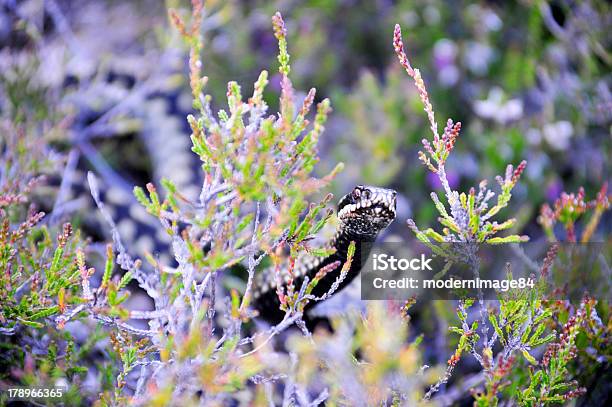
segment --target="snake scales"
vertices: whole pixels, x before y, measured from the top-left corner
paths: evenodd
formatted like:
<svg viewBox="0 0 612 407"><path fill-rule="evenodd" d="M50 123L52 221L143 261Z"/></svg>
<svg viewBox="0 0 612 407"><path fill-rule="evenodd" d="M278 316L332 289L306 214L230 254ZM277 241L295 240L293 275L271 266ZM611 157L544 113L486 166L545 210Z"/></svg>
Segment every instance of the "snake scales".
<svg viewBox="0 0 612 407"><path fill-rule="evenodd" d="M140 119L141 126L134 141L145 148L141 150L148 158L155 183L164 178L172 179L182 192L194 188L199 184L197 177L200 173L195 157L191 152L184 122L185 112L179 105L179 89L172 87L153 88L141 96L141 102L132 106L132 115ZM342 264L346 261L348 248L351 241L356 242L356 252L347 275L338 288L342 289L356 277L360 271L363 243L373 242L380 231L387 227L395 217L395 191L371 186L358 186L340 200L338 207L339 226L334 237L325 245L336 252L326 257L303 256L297 261L293 272L294 282L299 288L306 277L311 280L322 268L336 262ZM138 258L149 252L166 264L171 261L168 239L156 220L147 214L143 207L134 198L129 187L129 180L113 185L113 180L100 174L106 183L102 190L102 198L115 221L121 236ZM264 270L257 275L254 283L253 304L261 317L271 322L279 322L285 313L279 309L279 301L276 291L276 273L272 270ZM91 206L93 202L85 185L84 171L91 169L80 159L78 165L71 175L71 190L62 200L69 202L82 196L86 202L81 211L90 217L99 213ZM331 272L321 279L312 293L318 297L328 292L339 272ZM86 110L80 116L83 123L76 121L74 130L80 134L86 125L107 113ZM84 222L93 233L107 230L103 222L93 220ZM173 66L159 68L165 72L172 72ZM198 192L188 191L188 195L195 196ZM285 271L283 278L287 281L289 276ZM126 155L122 148L118 155Z"/></svg>
<svg viewBox="0 0 612 407"><path fill-rule="evenodd" d="M296 289L300 288L306 276L311 281L322 268L339 261L342 265L347 259L348 248L352 240L356 243L353 260L345 278L338 287L338 291L349 284L358 274L362 267L361 260L363 256L367 256L368 244L374 242L378 234L392 222L396 215L396 192L389 189L359 185L354 188L352 192L346 195L339 201L338 210L339 225L334 237L326 244L326 248L336 249L332 254L326 257L317 257L310 255L306 255L298 259L294 268L292 275ZM261 317L272 323L279 323L285 317L285 312L281 310L276 288L276 276L274 270L268 270L257 275L253 296L255 309L259 311ZM331 272L326 274L315 287L311 294L319 298L329 291L338 277L338 273ZM289 274L286 270L282 275L281 282L285 285L289 280ZM305 308L314 305L311 301Z"/></svg>
<svg viewBox="0 0 612 407"><path fill-rule="evenodd" d="M349 271L337 289L341 290L357 276L361 268L361 260L367 247L364 243L373 242L379 233L392 222L396 214L396 192L389 189L359 185L339 201L337 214L339 223L336 234L324 247L336 251L327 257L303 256L296 262L293 272L293 281L299 290L306 276L311 281L320 269L336 262L345 263L350 242L355 240L356 250ZM144 123L141 140L148 153L156 182L163 177L177 180L182 189L197 185L196 177L184 175L198 173L197 168L189 158L190 154L186 137L178 124L181 111L170 106L168 94L159 93L142 104ZM103 198L116 221L120 234L137 256L150 251L164 263L171 261L167 238L154 218L145 213L144 209L134 198L130 191L125 191L113 185L106 185ZM276 288L276 274L274 270L264 270L258 273L254 282L253 305L262 318L272 323L280 323L285 313L281 310ZM338 272L330 272L319 281L312 294L317 297L327 293L338 277ZM72 184L83 186L84 182L80 176ZM289 275L286 270L282 275L284 282L288 281ZM94 228L99 230L105 227L95 223ZM90 213L97 213L97 210L86 210ZM79 195L88 192L78 191Z"/></svg>

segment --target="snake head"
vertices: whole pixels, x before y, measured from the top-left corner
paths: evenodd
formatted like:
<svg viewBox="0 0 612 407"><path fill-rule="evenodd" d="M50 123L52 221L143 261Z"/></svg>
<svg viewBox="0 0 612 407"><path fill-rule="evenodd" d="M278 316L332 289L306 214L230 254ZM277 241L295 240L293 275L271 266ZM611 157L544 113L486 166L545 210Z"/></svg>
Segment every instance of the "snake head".
<svg viewBox="0 0 612 407"><path fill-rule="evenodd" d="M346 231L356 235L369 236L375 236L392 222L396 215L396 198L397 192L393 190L378 187L358 185L348 194L341 199L338 205L338 216Z"/></svg>

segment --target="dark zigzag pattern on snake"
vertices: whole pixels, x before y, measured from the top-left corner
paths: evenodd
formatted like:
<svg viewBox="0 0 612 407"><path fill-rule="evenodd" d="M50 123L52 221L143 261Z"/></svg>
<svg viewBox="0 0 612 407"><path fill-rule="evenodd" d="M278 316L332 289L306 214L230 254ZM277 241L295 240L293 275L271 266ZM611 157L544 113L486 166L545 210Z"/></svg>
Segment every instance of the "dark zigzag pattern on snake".
<svg viewBox="0 0 612 407"><path fill-rule="evenodd" d="M339 224L335 235L324 247L336 249L334 253L326 257L303 256L297 260L293 270L294 286L298 291L307 276L310 282L323 267L338 261L341 265L346 262L350 243L355 241L355 251L351 265L345 278L338 287L338 291L348 285L359 273L362 267L361 260L368 255L368 251L380 232L386 228L394 219L396 215L396 192L392 190L370 186L359 185L341 199L338 205L338 216ZM281 323L286 313L281 310L276 288L276 272L272 270L265 270L257 275L254 282L253 301L253 306L259 313L262 318L273 324ZM316 297L320 297L329 291L339 275L340 266L333 272L329 272L320 280L311 293ZM286 284L290 278L286 269L281 275L281 284ZM305 311L315 304L311 301L305 306Z"/></svg>
<svg viewBox="0 0 612 407"><path fill-rule="evenodd" d="M335 262L342 264L346 261L348 248L351 241L356 242L356 251L350 268L346 277L339 286L338 291L342 289L357 276L361 268L361 257L367 254L368 244L374 242L379 232L387 227L395 217L396 192L388 189L359 185L341 199L338 206L339 225L336 234L324 247L336 249L334 253L326 257L302 256L296 263L294 273L296 286L300 287L306 275L310 280L324 267ZM169 113L178 109L169 107L172 103L166 94L161 93L148 98L142 117L144 125L141 140L145 146L152 162L156 183L163 177L173 178L176 174L193 174L189 176L179 176L179 184L194 187L198 183L193 181L193 175L196 171L192 160L186 159L185 153L190 154L181 126L177 124L180 115ZM144 210L129 192L111 185L103 189L103 200L108 203L107 207L111 210L128 247L136 248L137 255L142 255L144 251L152 251L166 258L169 253L168 243L155 219L147 215ZM254 286L254 308L258 310L260 316L270 322L276 323L283 319L284 313L279 307L274 270L265 270L257 274ZM338 271L328 273L319 283L312 294L319 297L328 292L338 275ZM78 177L80 182L72 182L83 186L82 178ZM289 274L285 272L283 276L286 283ZM168 148L175 143L177 148Z"/></svg>

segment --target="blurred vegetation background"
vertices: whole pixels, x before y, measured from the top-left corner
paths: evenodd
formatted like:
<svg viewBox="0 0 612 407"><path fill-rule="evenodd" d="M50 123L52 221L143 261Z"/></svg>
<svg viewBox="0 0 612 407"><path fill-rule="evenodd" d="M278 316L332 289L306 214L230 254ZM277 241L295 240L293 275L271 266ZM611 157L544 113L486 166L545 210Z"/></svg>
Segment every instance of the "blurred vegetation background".
<svg viewBox="0 0 612 407"><path fill-rule="evenodd" d="M541 204L556 199L561 191L584 187L588 196L593 196L609 176L612 113L610 36L607 29L612 21L609 4L604 1L448 1L424 0L394 1L321 0L299 1L211 1L207 3L208 16L204 22L203 72L209 77L208 90L216 100L223 100L227 82L234 79L248 87L263 67L276 66L276 43L270 28L269 16L278 9L286 16L293 63L292 77L298 90L318 89L317 100L330 96L334 110L321 149L320 173L326 173L340 160L347 165L332 191L340 195L359 182L393 187L402 193L399 218L413 216L418 224L431 224L435 216L433 206L426 204L431 186L438 189L435 178L418 166L416 153L427 128L418 95L395 60L390 40L394 23L404 26L408 51L414 65L422 70L441 124L450 116L464 125L456 153L448 165L453 186L472 186L503 171L506 164L528 160L526 175L518 188L513 210L519 218L518 228L536 236L541 233L535 222ZM37 116L69 114L84 127L100 118L120 101L146 86L146 96L165 91L176 107L162 112L188 136L182 114L190 111L186 52L167 23L166 7L187 6L179 1L51 1L5 1L0 15L1 77L7 96L2 107L23 114L23 103ZM146 130L151 120L162 124L161 113L146 105L147 99L142 97L126 109L110 116L94 143L111 168L140 185L152 178L154 170L129 136ZM279 76L275 75L268 93L279 89ZM17 21L20 29L10 30Z"/></svg>
<svg viewBox="0 0 612 407"><path fill-rule="evenodd" d="M612 17L607 1L447 1L423 0L397 1L318 0L304 1L209 1L203 29L206 42L203 55L204 73L209 77L208 92L221 101L229 79L247 85L254 82L261 68L276 65L276 47L268 17L279 9L287 18L293 65L292 77L298 89L318 88L317 100L330 96L334 110L321 150L320 173L325 173L341 160L347 167L333 187L338 195L360 182L393 187L402 193L400 217L413 216L418 224L431 224L435 215L431 205L424 205L431 187L438 188L435 178L418 166L416 154L427 127L417 93L396 62L390 40L394 23L402 23L412 63L422 69L441 124L449 117L462 122L464 128L454 157L449 163L449 174L456 186L470 186L501 172L507 164L528 160L526 176L518 188L513 210L519 217L518 227L532 235L541 233L535 222L541 203L556 199L560 192L584 186L588 196L592 196L609 177L612 112L610 36L608 32ZM189 111L186 52L167 23L166 7L187 6L178 1L78 1L53 1L42 7L42 1L4 1L0 21L0 64L7 97L2 107L23 114L22 105L38 117L69 114L84 127L100 118L116 104L145 85L148 97L156 92L170 93L177 107L164 114L189 136L182 115ZM129 180L142 184L152 178L153 169L129 136L145 130L151 119L163 124L160 114L142 98L125 110L110 116L94 143L110 166ZM268 93L278 90L280 77L275 75ZM112 153L121 145L121 156ZM10 30L17 21L20 29Z"/></svg>

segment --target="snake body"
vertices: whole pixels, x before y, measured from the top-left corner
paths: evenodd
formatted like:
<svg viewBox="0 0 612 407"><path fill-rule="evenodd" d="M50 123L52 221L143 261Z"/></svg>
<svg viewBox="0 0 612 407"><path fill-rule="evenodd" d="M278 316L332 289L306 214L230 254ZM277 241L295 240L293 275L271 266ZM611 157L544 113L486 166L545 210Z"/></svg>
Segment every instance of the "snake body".
<svg viewBox="0 0 612 407"><path fill-rule="evenodd" d="M325 246L329 249L334 249L333 253L325 257L317 257L310 255L303 256L296 261L292 275L295 288L299 290L306 277L311 281L321 269L338 261L341 265L346 262L350 243L355 241L355 252L349 269L345 277L338 286L336 290L340 290L350 283L359 273L362 267L362 261L368 254L369 248L376 239L379 233L387 227L394 219L396 215L396 192L392 190L370 186L358 185L348 194L339 201L337 214L340 221L335 235ZM279 323L285 317L285 312L280 309L280 301L277 294L277 277L274 270L267 270L257 275L255 280L253 293L254 307L262 318L273 324ZM339 271L328 272L316 285L311 294L318 298L329 292L339 275ZM289 271L281 273L280 283L288 284L290 278ZM314 305L312 301L307 304L305 311Z"/></svg>
<svg viewBox="0 0 612 407"><path fill-rule="evenodd" d="M87 233L95 236L109 229L101 219L88 190L85 172L92 169L100 175L101 198L108 212L115 221L120 236L136 257L143 258L149 253L162 264L173 265L168 237L155 218L149 215L133 196L129 180L124 180L117 171L113 177L106 176L101 170L112 171L111 166L98 155L97 161L89 162L81 158L96 158L93 151L82 150L78 142L83 137L76 137L77 143L71 148L78 153L73 171L65 171L71 178L58 181L70 185L63 197L56 202L58 220L76 211L83 214L83 225ZM178 189L189 198L197 196L199 181L197 174L201 174L196 158L190 150L189 138L185 136L185 112L179 102L180 89L173 86L152 87L140 95L140 102L131 105L131 115L139 119L140 125L136 136L127 144L140 143L143 161L150 162L151 176L157 186L162 178L173 180ZM319 298L329 291L339 275L339 268L346 262L349 245L353 240L357 245L349 271L336 290L341 290L359 274L366 244L374 241L379 233L388 226L395 217L395 191L371 186L358 186L340 200L338 207L339 222L336 234L325 246L335 252L326 257L303 256L297 261L293 270L293 280L298 290L307 276L310 282L321 269L336 262L340 265L334 272L330 272L321 279L311 294ZM271 322L279 322L284 317L276 291L276 275L272 269L258 274L254 284L253 298L255 307L263 318ZM101 111L84 108L74 126L74 131L78 136L114 108L112 103L108 108ZM159 67L166 77L174 70L174 64ZM130 160L123 151L118 151L119 159ZM285 284L290 278L286 270L281 279ZM110 76L124 76L131 79L129 73L120 72ZM91 106L87 99L80 102L78 106ZM108 240L111 236L98 236L103 240ZM73 209L61 210L63 206ZM70 205L78 201L80 205ZM126 80L133 84L135 80Z"/></svg>
<svg viewBox="0 0 612 407"><path fill-rule="evenodd" d="M136 125L133 133L83 137L96 122L117 107L115 103L105 103L97 111L89 107L94 103L85 97L76 104L80 109L73 124L72 150L76 153L73 168L50 180L51 187L58 186L60 199L54 197L55 208L42 207L47 211L53 210L56 222L65 222L75 218L80 219L80 225L88 236L92 237L94 242L111 240L110 230L95 205L88 187L87 172L92 171L97 175L100 196L107 210L116 223L119 234L134 255L142 259L149 253L163 264L173 264L170 248L170 240L157 219L146 212L145 208L137 201L133 193L133 184L143 187L148 180L159 186L162 179L171 180L184 197L197 198L200 172L197 158L190 149L189 128L185 119L189 111L180 98L183 89L178 84L150 83L148 91L138 94L139 103L134 103L129 110L129 116ZM157 67L164 76L170 76L174 71L174 64ZM125 83L136 82L129 73L112 71L113 76L126 77ZM107 157L100 154L101 149L112 152ZM134 164L134 168L123 168L123 164ZM138 180L134 178L135 172L139 175ZM130 88L135 94L139 90Z"/></svg>
<svg viewBox="0 0 612 407"><path fill-rule="evenodd" d="M325 244L325 248L334 250L331 255L324 257L305 255L298 259L292 271L293 282L298 290L307 276L310 282L320 270L329 265L338 262L336 270L328 273L319 281L311 294L319 298L327 293L336 281L341 266L346 262L349 246L352 241L356 243L354 256L346 277L339 285L336 291L341 290L357 276L362 267L361 261L367 254L368 244L375 241L379 233L392 222L396 214L396 192L389 189L359 185L339 201L337 214L339 222L335 235ZM176 97L172 96L172 92L157 92L146 98L138 113L144 123L139 138L148 154L156 185L163 177L174 180L179 189L192 196L197 195L192 189L198 185L198 181L194 175L199 173L194 157L189 150L189 143L180 124L180 117L185 117L176 105ZM137 257L144 257L148 252L164 264L172 264L168 238L154 217L150 216L136 200L130 190L106 182L101 191L106 207L115 221L121 237ZM276 288L277 278L275 270L265 270L256 276L254 283L253 304L262 318L272 323L279 323L286 314L281 310ZM93 208L89 192L82 189L86 184L84 172L76 170L73 175L69 200L81 196L85 197L86 205L82 212L94 215L96 219L84 223L91 225L90 230L107 231L106 225L98 219L98 211ZM289 274L286 269L281 276L282 284L289 282ZM313 306L311 301L306 308Z"/></svg>

